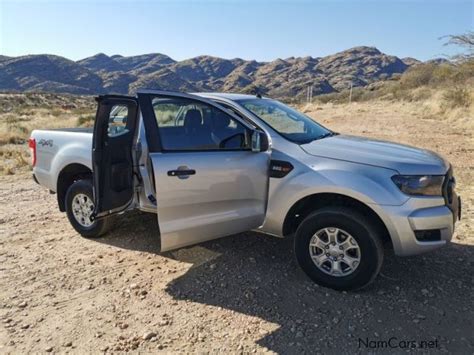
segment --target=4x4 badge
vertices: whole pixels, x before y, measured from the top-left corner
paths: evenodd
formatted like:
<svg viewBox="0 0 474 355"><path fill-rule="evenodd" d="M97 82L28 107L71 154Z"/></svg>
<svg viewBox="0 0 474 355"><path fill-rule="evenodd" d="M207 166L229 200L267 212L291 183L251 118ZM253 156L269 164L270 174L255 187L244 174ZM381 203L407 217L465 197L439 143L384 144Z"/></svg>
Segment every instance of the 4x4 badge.
<svg viewBox="0 0 474 355"><path fill-rule="evenodd" d="M38 144L42 146L43 147L47 146L52 147L53 145L53 140L49 139L48 140L42 139L40 140L39 140Z"/></svg>

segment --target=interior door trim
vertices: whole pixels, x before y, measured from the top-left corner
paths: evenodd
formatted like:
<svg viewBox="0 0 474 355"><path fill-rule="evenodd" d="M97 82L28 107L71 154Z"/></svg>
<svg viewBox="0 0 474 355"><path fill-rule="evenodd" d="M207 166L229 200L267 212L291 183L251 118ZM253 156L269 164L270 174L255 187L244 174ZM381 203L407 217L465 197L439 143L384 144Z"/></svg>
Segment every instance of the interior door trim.
<svg viewBox="0 0 474 355"><path fill-rule="evenodd" d="M98 103L95 122L93 131L92 154L93 186L93 193L95 202L94 206L94 210L91 217L95 219L107 216L111 214L123 211L133 202L133 192L129 201L123 205L119 206L110 206L114 208L104 208L105 185L104 174L101 173L103 160L104 149L107 149L107 143L109 139L114 139L114 137L109 137L107 132L109 124L109 118L114 106L123 104L129 107L134 107L136 116L132 117L135 120L129 122L133 132L130 132L133 146L133 138L137 132L139 114L138 109L138 102L136 98L130 96L116 95L102 95L95 98Z"/></svg>

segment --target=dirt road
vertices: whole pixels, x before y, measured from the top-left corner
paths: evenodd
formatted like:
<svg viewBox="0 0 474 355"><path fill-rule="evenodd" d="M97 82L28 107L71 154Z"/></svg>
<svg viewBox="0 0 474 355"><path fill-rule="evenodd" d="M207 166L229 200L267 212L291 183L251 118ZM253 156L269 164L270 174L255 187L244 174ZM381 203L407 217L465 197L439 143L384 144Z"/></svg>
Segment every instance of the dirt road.
<svg viewBox="0 0 474 355"><path fill-rule="evenodd" d="M260 352L264 351L321 353L336 352L365 352L376 342L392 340L390 344L403 347L415 344L406 341L431 341L437 351L468 354L474 352L473 325L474 215L474 148L471 131L450 122L417 117L416 110L402 105L394 107L354 105L350 107L324 107L311 113L320 121L337 131L378 137L428 148L444 153L453 162L459 190L464 200L463 220L457 225L457 234L450 246L429 254L407 258L397 258L388 253L381 274L370 288L358 293L337 292L314 285L298 268L292 254L292 241L276 239L254 233L241 234L160 255L158 251L155 216L133 212L119 219L114 230L102 239L87 240L76 234L56 206L56 197L36 185L26 173L0 178L0 352L67 352L76 353L123 350L177 352Z"/></svg>

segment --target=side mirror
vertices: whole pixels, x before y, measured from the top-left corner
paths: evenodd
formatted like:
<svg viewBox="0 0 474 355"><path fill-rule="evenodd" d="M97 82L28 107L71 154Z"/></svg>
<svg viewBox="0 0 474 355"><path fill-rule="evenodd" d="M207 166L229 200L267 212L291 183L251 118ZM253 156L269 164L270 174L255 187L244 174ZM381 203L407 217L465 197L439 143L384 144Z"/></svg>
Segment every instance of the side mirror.
<svg viewBox="0 0 474 355"><path fill-rule="evenodd" d="M269 141L267 135L263 132L257 130L253 130L252 135L251 142L252 152L263 152L268 150L269 148Z"/></svg>

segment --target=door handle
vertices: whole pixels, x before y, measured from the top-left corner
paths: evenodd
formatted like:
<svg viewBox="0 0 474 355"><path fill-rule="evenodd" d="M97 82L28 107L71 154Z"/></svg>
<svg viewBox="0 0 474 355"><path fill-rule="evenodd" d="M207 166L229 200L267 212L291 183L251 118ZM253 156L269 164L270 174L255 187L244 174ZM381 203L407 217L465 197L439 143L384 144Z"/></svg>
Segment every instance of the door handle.
<svg viewBox="0 0 474 355"><path fill-rule="evenodd" d="M183 176L195 175L196 173L197 172L193 169L177 169L175 170L171 170L167 172L167 175L170 176L185 177Z"/></svg>

